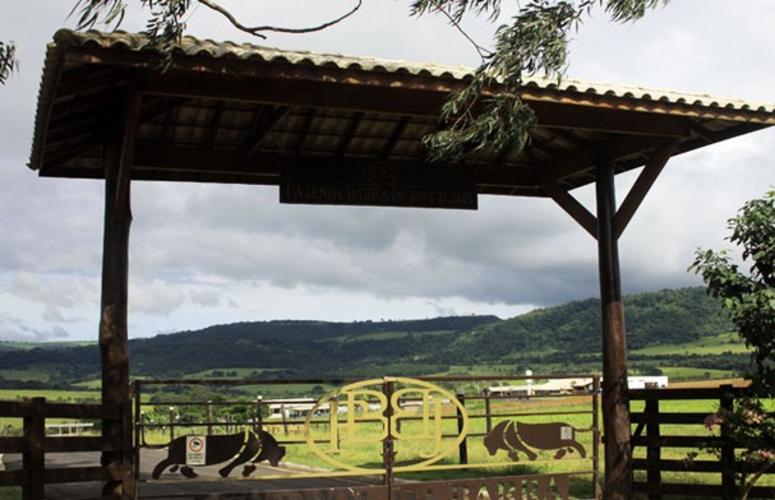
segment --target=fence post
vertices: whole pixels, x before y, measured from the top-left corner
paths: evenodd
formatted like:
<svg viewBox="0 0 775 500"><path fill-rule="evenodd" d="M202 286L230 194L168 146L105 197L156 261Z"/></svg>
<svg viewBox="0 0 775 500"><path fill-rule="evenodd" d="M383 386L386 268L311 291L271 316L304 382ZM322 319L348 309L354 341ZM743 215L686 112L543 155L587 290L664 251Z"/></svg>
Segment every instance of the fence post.
<svg viewBox="0 0 775 500"><path fill-rule="evenodd" d="M721 432L722 446L721 453L722 475L722 498L725 500L732 500L738 497L735 481L735 447L730 437L729 429L726 423L722 423ZM726 412L733 412L733 389L732 385L720 385L721 393L720 408Z"/></svg>
<svg viewBox="0 0 775 500"><path fill-rule="evenodd" d="M465 436L459 445L459 460L460 464L468 464L467 439ZM464 424L463 411L459 406L457 409L457 422L458 434L462 433ZM465 396L464 392L458 392L456 396L459 402L461 407L465 408Z"/></svg>
<svg viewBox="0 0 775 500"><path fill-rule="evenodd" d="M661 491L661 445L657 441L660 437L659 410L659 399L647 399L645 403L645 407L646 429L648 442L647 447L647 481L649 493L649 500L661 500L662 496Z"/></svg>
<svg viewBox="0 0 775 500"><path fill-rule="evenodd" d="M174 439L174 428L175 412L175 408L171 406L169 408L169 427L170 442L171 444Z"/></svg>
<svg viewBox="0 0 775 500"><path fill-rule="evenodd" d="M593 478L594 498L598 500L602 498L602 490L600 480L600 445L601 437L599 420L600 414L600 377L596 374L593 378L593 384L592 388L593 392L592 396L593 416L592 414L593 438Z"/></svg>
<svg viewBox="0 0 775 500"><path fill-rule="evenodd" d="M25 451L23 455L23 469L26 473L25 483L23 487L23 500L42 500L45 495L45 483L44 479L45 471L45 398L33 398L30 403L30 414L23 419L23 429L25 444Z"/></svg>
<svg viewBox="0 0 775 500"><path fill-rule="evenodd" d="M263 431L263 421L262 410L261 412L263 398L259 395L256 399L255 408L255 420L256 424L254 430L259 431Z"/></svg>
<svg viewBox="0 0 775 500"><path fill-rule="evenodd" d="M124 400L121 408L122 412L121 417L121 445L122 451L121 472L122 490L124 495L129 498L136 497L134 485L134 478L135 450L133 446L132 419L132 399Z"/></svg>
<svg viewBox="0 0 775 500"><path fill-rule="evenodd" d="M213 435L213 414L212 401L208 400L206 403L206 408L207 430L207 435Z"/></svg>
<svg viewBox="0 0 775 500"><path fill-rule="evenodd" d="M492 419L491 404L489 391L485 391L485 403L486 425L486 429L487 433L491 432L492 428Z"/></svg>
<svg viewBox="0 0 775 500"><path fill-rule="evenodd" d="M282 425L283 423L284 433L286 436L289 432L286 412L286 408L284 404L282 404L281 407Z"/></svg>

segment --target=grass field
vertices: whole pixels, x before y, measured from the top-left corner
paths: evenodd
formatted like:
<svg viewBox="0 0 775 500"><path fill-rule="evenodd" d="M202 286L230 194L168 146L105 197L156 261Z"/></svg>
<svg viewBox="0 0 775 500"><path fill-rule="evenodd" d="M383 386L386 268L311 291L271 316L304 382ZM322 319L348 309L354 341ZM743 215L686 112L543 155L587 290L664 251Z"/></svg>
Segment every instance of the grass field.
<svg viewBox="0 0 775 500"><path fill-rule="evenodd" d="M723 354L728 352L735 353L745 353L750 351L739 338L738 334L734 333L725 333L719 335L706 337L694 342L682 344L669 344L654 346L633 350L632 354L655 356L667 355L672 356L705 355L712 355Z"/></svg>

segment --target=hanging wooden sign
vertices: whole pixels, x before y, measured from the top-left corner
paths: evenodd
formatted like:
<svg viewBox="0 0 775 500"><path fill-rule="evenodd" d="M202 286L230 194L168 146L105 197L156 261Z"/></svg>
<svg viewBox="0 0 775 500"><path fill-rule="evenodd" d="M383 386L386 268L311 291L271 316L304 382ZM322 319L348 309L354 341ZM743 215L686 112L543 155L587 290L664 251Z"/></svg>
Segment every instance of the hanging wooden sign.
<svg viewBox="0 0 775 500"><path fill-rule="evenodd" d="M349 205L462 209L476 210L478 206L477 192L472 167L423 164L405 165L381 162L369 163L326 165L288 165L283 167L280 178L280 202L294 204Z"/></svg>

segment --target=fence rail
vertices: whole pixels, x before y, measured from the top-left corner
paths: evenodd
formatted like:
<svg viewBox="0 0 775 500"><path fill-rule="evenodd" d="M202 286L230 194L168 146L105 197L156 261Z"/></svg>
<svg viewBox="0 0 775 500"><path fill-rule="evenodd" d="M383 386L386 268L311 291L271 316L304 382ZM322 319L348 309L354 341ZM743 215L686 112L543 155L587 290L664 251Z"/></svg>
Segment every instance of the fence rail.
<svg viewBox="0 0 775 500"><path fill-rule="evenodd" d="M717 401L721 408L731 410L734 398L744 396L743 389L727 385L716 388L647 389L630 391L630 401L645 401L644 411L631 413L631 422L637 425L632 438L632 447L646 447L646 459L633 459L633 471L646 471L646 482L633 482L633 491L647 494L650 500L660 499L665 495L690 495L696 497L720 497L730 500L740 497L734 474L748 472L745 464L736 460L735 453L736 445L729 437L726 429L722 426L720 435L663 434L662 425L704 426L704 422L709 413L693 412L662 412L659 404L663 401ZM689 460L663 459L661 455L664 448L704 449L709 447L720 449L720 460ZM721 484L705 484L666 482L662 480L662 472L687 472L704 474L711 473L720 474ZM775 487L754 487L749 498L775 498Z"/></svg>
<svg viewBox="0 0 775 500"><path fill-rule="evenodd" d="M11 486L21 486L24 500L36 500L45 498L45 485L49 484L100 481L121 481L126 473L119 468L98 465L82 467L46 468L44 456L48 453L123 451L122 437L85 436L71 437L45 437L45 422L47 418L114 420L129 423L129 419L123 418L121 409L107 408L101 405L89 404L49 403L45 398L35 398L25 401L0 401L0 417L23 419L23 435L19 437L0 437L0 453L22 453L22 469L0 471L0 484ZM131 428L126 427L122 432L131 432Z"/></svg>

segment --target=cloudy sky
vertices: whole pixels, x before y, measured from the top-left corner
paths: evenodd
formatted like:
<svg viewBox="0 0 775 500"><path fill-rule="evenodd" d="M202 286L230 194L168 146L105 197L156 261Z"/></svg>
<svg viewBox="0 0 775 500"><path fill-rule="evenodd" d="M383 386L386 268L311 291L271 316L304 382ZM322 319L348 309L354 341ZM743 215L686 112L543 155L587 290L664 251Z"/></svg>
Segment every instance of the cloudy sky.
<svg viewBox="0 0 775 500"><path fill-rule="evenodd" d="M133 184L134 221L131 238L130 336L139 337L227 322L284 318L342 320L433 317L438 315L484 313L508 317L530 309L598 295L596 243L551 201L481 197L478 212L278 205L276 188L154 183ZM37 178L26 166L32 135L32 123L45 46L57 28L73 24L66 17L75 0L27 0L5 7L0 22L0 38L18 42L21 68L0 94L0 340L96 340L101 250L102 184L96 181ZM772 33L775 5L771 0L677 0L637 24L611 25L600 11L575 35L569 78L699 92L775 103L775 38ZM700 284L686 269L697 247L722 247L726 221L745 200L764 194L775 182L775 130L766 130L672 159L619 243L625 293ZM444 63L476 65L476 52L440 18L408 18L409 0L366 0L359 15L326 32L303 36L272 36L265 44L279 47ZM295 26L316 23L353 5L348 0L223 0L248 21ZM202 8L190 18L190 34L202 37L248 41ZM466 20L466 28L482 44L488 45L494 26L474 18ZM129 31L143 28L142 12L133 9L123 27ZM635 178L628 174L617 179L620 200ZM593 208L593 192L584 187L573 194Z"/></svg>

